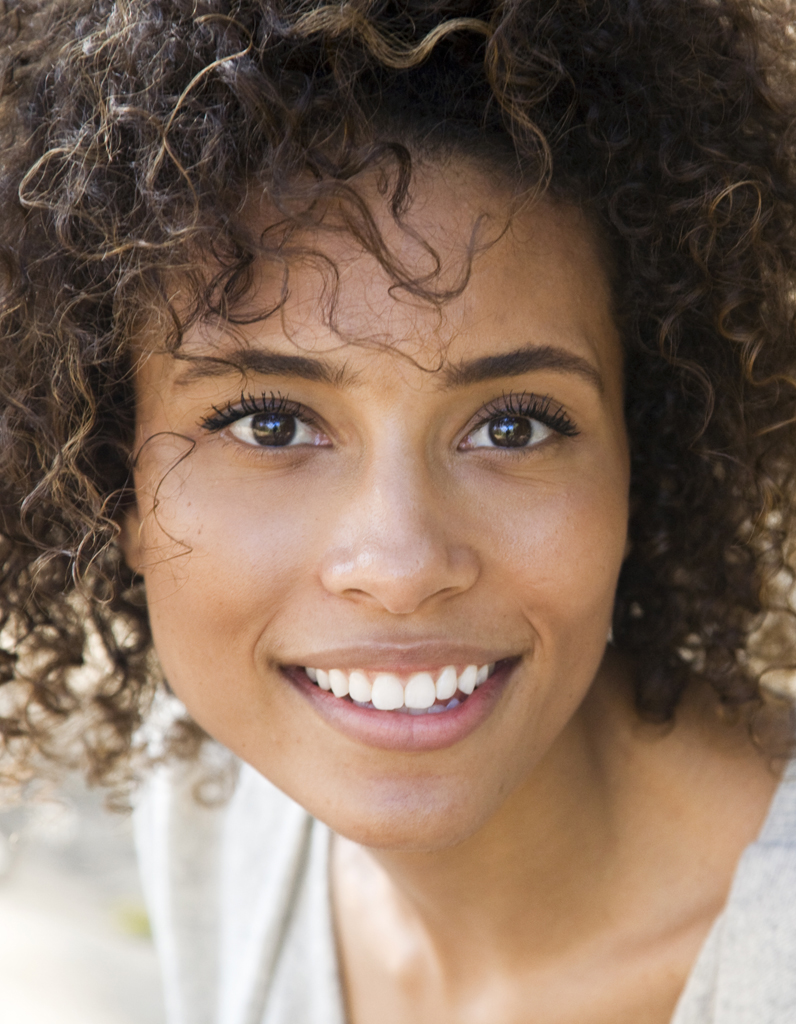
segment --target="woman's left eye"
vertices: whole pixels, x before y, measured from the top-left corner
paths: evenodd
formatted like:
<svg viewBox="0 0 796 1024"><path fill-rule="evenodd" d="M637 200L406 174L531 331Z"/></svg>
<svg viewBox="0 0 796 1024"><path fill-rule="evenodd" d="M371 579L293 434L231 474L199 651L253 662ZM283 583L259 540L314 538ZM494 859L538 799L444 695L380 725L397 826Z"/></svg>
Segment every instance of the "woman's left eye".
<svg viewBox="0 0 796 1024"><path fill-rule="evenodd" d="M531 447L544 441L555 432L549 427L533 417L507 414L493 416L467 435L460 445L465 448L483 448L487 447L516 449Z"/></svg>
<svg viewBox="0 0 796 1024"><path fill-rule="evenodd" d="M235 420L228 428L231 434L248 445L268 448L277 447L290 447L302 445L318 446L325 443L326 438L320 431L302 420L295 414L271 412L259 412Z"/></svg>

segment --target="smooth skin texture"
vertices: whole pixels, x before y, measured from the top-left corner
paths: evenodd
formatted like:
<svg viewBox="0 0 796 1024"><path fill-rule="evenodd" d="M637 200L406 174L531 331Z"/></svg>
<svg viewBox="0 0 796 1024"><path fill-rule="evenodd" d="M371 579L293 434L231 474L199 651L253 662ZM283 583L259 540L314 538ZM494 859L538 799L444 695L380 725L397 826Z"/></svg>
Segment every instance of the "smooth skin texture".
<svg viewBox="0 0 796 1024"><path fill-rule="evenodd" d="M627 547L629 460L623 413L622 358L601 251L583 214L547 204L521 211L503 232L510 203L470 168L450 166L418 180L411 224L442 253L448 283L459 278L472 238L478 243L468 287L439 310L394 292L376 262L338 234L311 240L337 261L342 277L334 332L321 312L321 272L306 260L293 269L285 315L232 331L207 322L191 331L179 361L145 343L138 371L137 508L123 525L125 557L145 578L156 647L168 681L199 724L338 833L333 850L333 893L349 1016L353 1024L572 1024L665 1024L709 927L724 901L738 857L762 823L777 780L749 742L743 723L728 727L696 685L673 729L640 724L630 704L630 667L606 645L616 581ZM282 670L297 666L385 669L489 661L512 658L513 669L479 726L453 745L417 752L359 743L324 719ZM273 393L301 407L295 445L264 448L254 440L240 394L255 402ZM513 450L489 444L489 421L506 397L517 407L557 411L557 428L535 420L530 444ZM373 199L386 239L407 261L426 257ZM267 304L277 286L263 272L252 306ZM237 406L237 423L219 426L218 411ZM206 361L220 355L239 367Z"/></svg>

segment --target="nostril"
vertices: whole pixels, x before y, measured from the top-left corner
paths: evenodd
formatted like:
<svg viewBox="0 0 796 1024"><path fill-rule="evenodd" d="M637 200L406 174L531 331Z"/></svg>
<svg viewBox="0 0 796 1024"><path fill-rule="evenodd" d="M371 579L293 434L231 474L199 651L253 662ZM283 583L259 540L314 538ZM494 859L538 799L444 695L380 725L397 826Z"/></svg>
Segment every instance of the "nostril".
<svg viewBox="0 0 796 1024"><path fill-rule="evenodd" d="M412 615L430 600L444 600L468 590L479 577L479 562L474 552L466 548L453 548L441 542L435 543L432 538L426 538L422 543L402 545L396 542L389 544L363 543L355 554L350 551L331 553L322 569L321 580L326 590L335 595L359 602L372 603L395 615Z"/></svg>

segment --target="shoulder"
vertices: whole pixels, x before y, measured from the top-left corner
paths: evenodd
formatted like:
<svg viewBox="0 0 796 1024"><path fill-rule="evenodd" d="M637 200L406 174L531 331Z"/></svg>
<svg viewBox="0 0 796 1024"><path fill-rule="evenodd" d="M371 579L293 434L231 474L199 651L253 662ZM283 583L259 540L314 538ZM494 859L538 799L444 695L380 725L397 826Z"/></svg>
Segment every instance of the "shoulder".
<svg viewBox="0 0 796 1024"><path fill-rule="evenodd" d="M787 766L757 840L749 845L741 856L724 910L715 924L683 994L672 1024L788 1024L796 1018L796 911L796 761L791 761Z"/></svg>
<svg viewBox="0 0 796 1024"><path fill-rule="evenodd" d="M286 841L301 834L310 820L308 813L254 770L217 743L207 742L200 758L189 762L173 762L157 768L142 786L137 796L134 817L137 843L144 873L155 865L150 862L150 854L168 852L169 860L198 859L210 867L210 862L227 856L226 847L244 843L249 848L256 848L260 858L270 849L283 848Z"/></svg>
<svg viewBox="0 0 796 1024"><path fill-rule="evenodd" d="M155 771L143 786L136 802L135 829L142 884L162 972L168 1020L193 1024L216 1019L207 1010L228 998L251 998L262 963L272 958L268 951L292 915L292 898L306 873L314 820L300 807L260 775L217 744L210 743L199 761L171 763ZM207 784L225 776L235 785L227 799L207 800Z"/></svg>

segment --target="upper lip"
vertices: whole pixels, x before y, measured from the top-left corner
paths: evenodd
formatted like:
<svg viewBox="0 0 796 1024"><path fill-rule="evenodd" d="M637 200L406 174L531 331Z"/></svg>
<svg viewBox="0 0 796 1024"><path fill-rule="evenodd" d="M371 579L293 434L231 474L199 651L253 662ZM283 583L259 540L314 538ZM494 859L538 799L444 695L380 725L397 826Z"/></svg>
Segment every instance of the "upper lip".
<svg viewBox="0 0 796 1024"><path fill-rule="evenodd" d="M483 665L518 656L503 649L469 644L457 644L448 640L405 644L367 643L323 648L294 658L282 660L282 664L326 669L347 667L375 671L386 671L398 673L431 668L441 668L447 665Z"/></svg>

